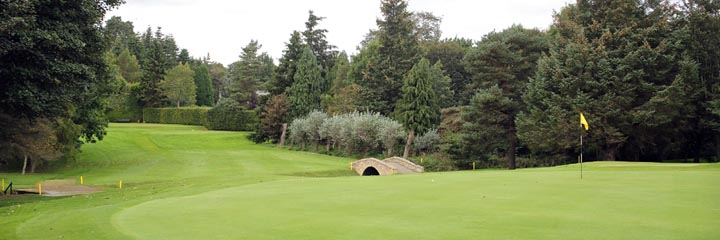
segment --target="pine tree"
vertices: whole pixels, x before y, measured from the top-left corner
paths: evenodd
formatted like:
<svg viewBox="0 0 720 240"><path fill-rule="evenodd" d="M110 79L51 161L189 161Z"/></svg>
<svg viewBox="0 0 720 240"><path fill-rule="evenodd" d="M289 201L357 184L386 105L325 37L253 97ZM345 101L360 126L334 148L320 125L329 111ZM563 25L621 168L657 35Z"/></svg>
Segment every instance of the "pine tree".
<svg viewBox="0 0 720 240"><path fill-rule="evenodd" d="M212 82L209 72L205 64L201 64L194 68L194 81L197 89L196 104L199 106L213 106L215 102L214 97Z"/></svg>
<svg viewBox="0 0 720 240"><path fill-rule="evenodd" d="M398 120L409 130L409 135L405 150L403 157L407 158L410 146L415 134L422 134L438 125L440 120L440 110L438 106L435 92L433 88L431 68L427 59L423 58L420 62L413 67L403 80L402 93L402 97L397 103L395 115Z"/></svg>
<svg viewBox="0 0 720 240"><path fill-rule="evenodd" d="M306 23L305 22L306 30L302 34L305 40L306 45L310 47L317 59L321 69L331 69L335 63L333 61L337 51L333 50L335 46L329 44L326 39L326 35L325 35L328 31L324 29L317 28L319 22L326 18L316 16L312 10L310 10L308 19ZM323 71L323 77L325 74Z"/></svg>
<svg viewBox="0 0 720 240"><path fill-rule="evenodd" d="M314 110L320 110L320 100L322 83L323 79L320 73L320 67L312 51L309 47L305 47L297 66L297 70L295 74L293 84L288 90L288 99L291 107L290 112L291 119L303 116Z"/></svg>
<svg viewBox="0 0 720 240"><path fill-rule="evenodd" d="M160 42L156 41L151 41L146 58L146 63L143 67L143 75L141 83L142 103L142 107L160 107L162 103L162 97L158 91L158 83L163 79L165 72L164 65L165 67L165 60Z"/></svg>
<svg viewBox="0 0 720 240"><path fill-rule="evenodd" d="M648 2L633 0L616 1L579 1L574 5L567 6L556 16L556 20L550 31L550 54L540 58L535 76L530 81L523 98L529 110L518 115L516 122L520 138L536 153L545 155L565 156L566 162L574 162L579 150L577 140L579 133L578 112L583 112L591 126L584 145L601 154L593 159L613 160L619 158L627 160L640 160L644 158L660 160L670 157L684 157L676 149L681 149L686 137L683 133L687 130L684 117L676 111L693 110L689 105L672 111L660 110L657 101L672 104L683 99L663 98L664 93L673 89L689 89L697 80L690 71L683 71L681 42L674 35L673 11L668 2ZM685 94L672 94L679 97Z"/></svg>
<svg viewBox="0 0 720 240"><path fill-rule="evenodd" d="M262 46L255 40L251 40L247 46L243 48L240 56L240 60L230 65L229 75L230 79L229 93L232 100L250 109L254 109L257 104L257 98L256 91L260 85L258 74L261 68L261 63L258 55L258 51Z"/></svg>
<svg viewBox="0 0 720 240"><path fill-rule="evenodd" d="M131 55L130 51L126 48L119 54L116 60L119 72L128 83L138 83L142 77L142 73L140 69L140 66L137 59L136 59L135 55Z"/></svg>
<svg viewBox="0 0 720 240"><path fill-rule="evenodd" d="M379 112L386 115L392 113L398 99L402 84L402 79L418 60L421 54L417 38L415 35L415 24L412 18L412 13L407 10L407 2L402 0L383 0L381 8L383 16L382 20L378 19L377 24L379 28L377 39L379 45L375 56L369 57L367 66L368 71L361 84L367 90L363 95L365 104L371 110Z"/></svg>
<svg viewBox="0 0 720 240"><path fill-rule="evenodd" d="M286 48L283 52L283 56L280 58L278 67L275 70L272 81L268 90L274 95L284 93L293 83L294 76L297 68L297 63L299 60L303 50L303 45L300 32L294 31L288 43L286 43Z"/></svg>
<svg viewBox="0 0 720 240"><path fill-rule="evenodd" d="M472 74L472 80L465 91L476 93L464 118L467 124L463 134L463 146L468 157L478 157L489 154L496 154L506 158L508 169L515 169L515 152L519 143L516 134L515 118L518 112L525 110L520 94L525 90L528 80L536 71L535 63L542 53L547 50L547 44L542 31L525 29L521 26L515 25L500 32L493 32L489 34L472 49L465 57L467 73Z"/></svg>

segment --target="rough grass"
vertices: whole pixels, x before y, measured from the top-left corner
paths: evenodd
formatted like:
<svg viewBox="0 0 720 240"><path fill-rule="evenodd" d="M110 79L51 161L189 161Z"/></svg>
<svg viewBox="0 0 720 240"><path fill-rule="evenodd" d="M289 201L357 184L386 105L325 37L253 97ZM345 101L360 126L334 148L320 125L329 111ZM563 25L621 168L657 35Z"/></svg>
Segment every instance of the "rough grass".
<svg viewBox="0 0 720 240"><path fill-rule="evenodd" d="M88 195L56 198L32 196L0 198L0 239L349 239L370 238L381 239L720 239L720 164L674 164L603 162L584 164L585 178L580 180L577 165L512 171L492 170L377 177L356 177L347 169L350 159L273 148L249 143L244 137L245 133L206 131L199 127L168 125L133 124L112 124L105 142L85 145L75 167L50 173L25 176L4 173L0 175L20 186L33 186L36 182L47 179L74 179L83 174L86 184L103 188L104 192ZM123 180L123 189L116 188L118 180Z"/></svg>

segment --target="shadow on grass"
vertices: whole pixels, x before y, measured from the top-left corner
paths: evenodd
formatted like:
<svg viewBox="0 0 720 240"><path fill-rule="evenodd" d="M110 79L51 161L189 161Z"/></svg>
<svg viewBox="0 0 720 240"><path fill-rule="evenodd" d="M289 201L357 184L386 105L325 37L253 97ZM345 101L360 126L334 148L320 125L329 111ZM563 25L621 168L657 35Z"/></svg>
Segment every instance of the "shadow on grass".
<svg viewBox="0 0 720 240"><path fill-rule="evenodd" d="M299 172L292 173L286 174L282 174L288 176L309 177L341 177L352 176L356 176L358 175L354 172L349 170L343 170L333 170L321 171Z"/></svg>
<svg viewBox="0 0 720 240"><path fill-rule="evenodd" d="M55 197L41 196L34 194L13 194L11 195L0 195L0 208L6 207L8 206L19 205L28 203L32 203L44 201L51 201L63 199L70 196L59 196Z"/></svg>

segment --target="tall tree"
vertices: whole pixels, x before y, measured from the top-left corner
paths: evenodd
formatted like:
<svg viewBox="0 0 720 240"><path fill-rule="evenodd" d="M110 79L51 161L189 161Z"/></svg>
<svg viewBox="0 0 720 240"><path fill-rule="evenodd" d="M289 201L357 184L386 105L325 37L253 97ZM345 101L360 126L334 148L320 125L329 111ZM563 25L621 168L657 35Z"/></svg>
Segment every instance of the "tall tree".
<svg viewBox="0 0 720 240"><path fill-rule="evenodd" d="M189 53L187 49L183 48L184 49L181 49L177 57L177 60L180 62L178 63L184 64L189 62L191 57L190 57Z"/></svg>
<svg viewBox="0 0 720 240"><path fill-rule="evenodd" d="M515 168L515 156L518 140L516 133L515 119L517 114L525 108L520 95L525 89L530 77L535 74L537 59L547 50L548 46L543 33L534 29L526 29L519 25L514 25L500 32L493 32L484 37L482 41L466 55L465 59L467 72L472 74L472 80L465 91L476 92L471 102L471 106L464 118L467 123L463 136L463 144L466 149L468 156L484 156L478 152L501 154L507 159L507 166L510 170Z"/></svg>
<svg viewBox="0 0 720 240"><path fill-rule="evenodd" d="M291 118L295 118L304 116L313 110L320 110L320 100L322 84L323 79L320 73L320 66L312 51L308 46L303 51L302 56L297 66L297 70L295 74L293 84L288 90L288 100L290 104L290 114Z"/></svg>
<svg viewBox="0 0 720 240"><path fill-rule="evenodd" d="M112 52L117 55L121 54L122 51L128 48L133 55L137 55L140 51L141 46L137 35L134 31L134 27L132 22L128 21L123 21L121 17L117 16L113 16L105 22L105 25L103 29L103 33L107 42L109 45Z"/></svg>
<svg viewBox="0 0 720 240"><path fill-rule="evenodd" d="M417 38L415 34L415 23L412 18L412 13L407 10L407 2L402 0L383 0L381 8L383 19L378 19L377 23L379 30L377 39L379 44L376 55L368 59L368 73L364 78L361 85L368 91L363 95L365 104L373 111L377 111L386 115L392 113L398 99L403 77L410 70L420 57L420 50Z"/></svg>
<svg viewBox="0 0 720 240"><path fill-rule="evenodd" d="M688 127L686 116L694 115L693 108L683 96L698 81L690 62L682 61L682 44L674 35L676 25L672 24L675 14L669 2L624 0L620 1L580 1L564 8L555 18L555 22L550 31L550 54L540 58L535 76L530 81L523 97L529 111L519 114L516 121L519 136L535 153L565 156L568 161L574 161L578 151L576 140L579 134L578 112L583 112L592 127L586 139L586 146L601 154L594 159L613 160L619 158L628 160L648 158L655 160L681 156L678 151L687 137L684 133ZM665 106L683 106L671 108Z"/></svg>
<svg viewBox="0 0 720 240"><path fill-rule="evenodd" d="M350 64L346 51L343 51L336 57L335 64L331 70L328 75L328 79L331 79L330 89L329 89L331 93L336 94L338 90L345 87L351 83L349 78Z"/></svg>
<svg viewBox="0 0 720 240"><path fill-rule="evenodd" d="M150 41L150 47L147 51L146 62L143 66L143 77L140 86L142 94L142 103L143 107L160 107L162 103L162 97L158 91L158 83L164 78L165 70L164 68L166 59L163 54L163 50L160 41Z"/></svg>
<svg viewBox="0 0 720 240"><path fill-rule="evenodd" d="M116 63L118 67L119 72L127 82L132 83L138 83L142 77L142 73L137 59L135 55L132 55L128 49L124 49L118 56L116 60Z"/></svg>
<svg viewBox="0 0 720 240"><path fill-rule="evenodd" d="M227 97L229 95L227 92L227 85L228 87L227 80L228 70L223 64L210 62L208 66L209 73L212 79L213 95L216 102L219 102L223 97Z"/></svg>
<svg viewBox="0 0 720 240"><path fill-rule="evenodd" d="M435 16L433 13L429 12L420 11L418 12L412 12L412 20L415 25L415 34L416 38L420 41L440 41L441 36L442 32L440 28L442 21L442 17Z"/></svg>
<svg viewBox="0 0 720 240"><path fill-rule="evenodd" d="M411 70L405 77L403 81L402 93L402 97L397 103L395 115L398 120L409 130L409 134L403 157L407 158L415 134L422 134L438 125L440 120L440 110L437 102L432 79L433 75L427 59L423 58Z"/></svg>
<svg viewBox="0 0 720 240"><path fill-rule="evenodd" d="M174 103L176 107L180 107L181 105L194 105L196 101L196 86L193 77L194 73L188 64L178 64L177 66L169 70L165 76L163 81L159 82L159 88L161 92L170 102Z"/></svg>
<svg viewBox="0 0 720 240"><path fill-rule="evenodd" d="M292 85L297 65L303 50L303 45L300 32L294 31L291 36L290 40L286 44L286 48L283 52L283 56L280 58L278 67L275 70L272 81L268 90L269 90L271 94L275 95L283 93Z"/></svg>
<svg viewBox="0 0 720 240"><path fill-rule="evenodd" d="M104 53L108 49L99 23L107 11L121 4L121 1L80 1L0 1L0 70L0 133L0 158L5 158L7 147L17 142L7 136L20 131L19 121L25 121L30 124L37 123L43 119L65 122L76 130L70 133L70 145L73 149L79 146L79 138L91 143L104 137L107 121L104 116L104 102L113 90L111 86L114 80L108 70L107 64L103 57Z"/></svg>
<svg viewBox="0 0 720 240"><path fill-rule="evenodd" d="M446 75L444 71L442 62L438 61L431 67L430 72L431 76L430 77L434 91L435 91L437 100L436 101L440 108L445 108L453 106L453 102L452 98L454 94L451 88L451 81L450 77Z"/></svg>
<svg viewBox="0 0 720 240"><path fill-rule="evenodd" d="M258 55L258 51L262 46L255 40L251 40L249 44L242 48L242 52L240 56L240 60L230 65L229 74L230 80L229 93L232 100L250 109L254 109L257 104L257 100L256 89L257 91L260 83L258 76L262 64Z"/></svg>
<svg viewBox="0 0 720 240"><path fill-rule="evenodd" d="M205 64L201 64L194 68L194 76L193 76L197 92L196 99L196 104L200 106L213 106L215 102L214 98L212 82L207 66Z"/></svg>
<svg viewBox="0 0 720 240"><path fill-rule="evenodd" d="M439 61L442 63L443 71L450 77L451 81L450 85L454 95L451 98L451 105L467 105L475 92L465 90L470 81L472 76L465 69L465 63L464 58L466 54L471 48L473 44L471 40L465 39L447 39L440 41L426 41L421 44L425 56L433 65Z"/></svg>
<svg viewBox="0 0 720 240"><path fill-rule="evenodd" d="M332 50L336 47L329 44L326 39L326 33L329 32L325 29L318 28L318 23L326 18L316 16L312 10L310 10L308 19L305 24L306 30L301 34L304 36L306 45L310 47L317 59L319 64L323 70L328 70L332 68L334 64L333 60L338 51ZM323 76L326 76L323 71Z"/></svg>

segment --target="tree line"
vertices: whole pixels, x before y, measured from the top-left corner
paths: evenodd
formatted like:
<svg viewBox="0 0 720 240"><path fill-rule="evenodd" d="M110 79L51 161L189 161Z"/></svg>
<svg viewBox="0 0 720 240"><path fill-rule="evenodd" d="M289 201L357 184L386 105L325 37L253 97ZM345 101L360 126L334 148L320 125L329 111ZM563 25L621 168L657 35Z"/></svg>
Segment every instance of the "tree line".
<svg viewBox="0 0 720 240"><path fill-rule="evenodd" d="M320 23L326 19L309 10L304 29L290 33L281 57L275 62L254 39L243 48L238 60L226 67L207 56L196 58L177 46L172 35L165 34L160 27L136 34L133 23L114 16L100 24L105 12L122 2L108 0L91 2L1 2L0 13L4 23L0 37L0 76L3 80L0 100L1 168L34 167L54 159L70 159L82 143L102 140L108 120L142 121L142 108L193 106L207 106L238 111L255 110L261 119L250 138L256 142L280 142L283 124L289 124L291 140L297 146L307 140L316 145L325 144L328 153L393 156L404 145L404 155L419 155L436 169L470 168L472 161L486 167L521 167L563 164L576 161L580 131L578 114L583 111L592 128L585 135L587 160L663 161L667 160L716 161L720 158L720 101L718 97L720 78L720 52L714 48L720 40L720 2L705 0L687 0L679 2L631 0L609 1L578 0L557 12L548 30L528 29L518 24L486 34L482 39L442 38L441 18L430 12L409 12L407 0L382 0L376 29L370 29L352 57L330 44ZM324 113L329 127L366 121L377 127L365 130L379 134L369 143L350 146L351 151L339 150L340 137L307 130L308 122ZM390 132L387 126L402 126Z"/></svg>

